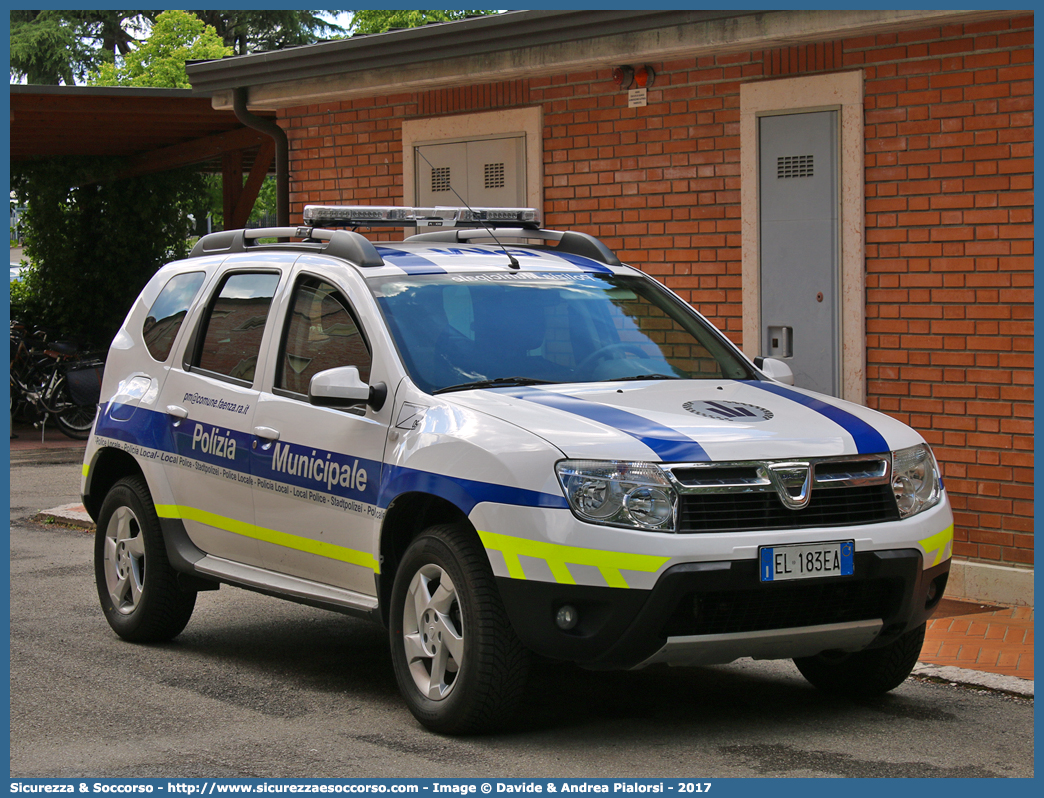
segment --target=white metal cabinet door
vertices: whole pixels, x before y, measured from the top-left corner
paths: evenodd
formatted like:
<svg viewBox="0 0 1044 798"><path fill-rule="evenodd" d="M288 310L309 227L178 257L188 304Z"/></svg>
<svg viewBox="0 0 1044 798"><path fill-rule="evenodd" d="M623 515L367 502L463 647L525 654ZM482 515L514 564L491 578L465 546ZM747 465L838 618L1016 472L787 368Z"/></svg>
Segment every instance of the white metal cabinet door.
<svg viewBox="0 0 1044 798"><path fill-rule="evenodd" d="M840 390L840 215L837 111L766 116L759 119L760 175L762 354L783 359L791 368L798 386L837 396Z"/></svg>

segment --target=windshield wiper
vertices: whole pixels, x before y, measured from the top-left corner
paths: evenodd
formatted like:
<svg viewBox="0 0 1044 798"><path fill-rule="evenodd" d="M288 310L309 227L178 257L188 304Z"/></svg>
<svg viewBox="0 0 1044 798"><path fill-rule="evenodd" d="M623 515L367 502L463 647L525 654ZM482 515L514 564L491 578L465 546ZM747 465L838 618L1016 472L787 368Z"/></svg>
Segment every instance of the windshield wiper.
<svg viewBox="0 0 1044 798"><path fill-rule="evenodd" d="M516 386L522 386L540 384L556 384L552 381L523 377L502 377L489 380L483 380L449 386L438 389L432 392L435 395L443 393L464 390L489 388L493 387Z"/></svg>
<svg viewBox="0 0 1044 798"><path fill-rule="evenodd" d="M635 381L644 380L673 380L688 379L688 378L676 375L670 375L656 373L650 374L637 375L600 380L600 382Z"/></svg>

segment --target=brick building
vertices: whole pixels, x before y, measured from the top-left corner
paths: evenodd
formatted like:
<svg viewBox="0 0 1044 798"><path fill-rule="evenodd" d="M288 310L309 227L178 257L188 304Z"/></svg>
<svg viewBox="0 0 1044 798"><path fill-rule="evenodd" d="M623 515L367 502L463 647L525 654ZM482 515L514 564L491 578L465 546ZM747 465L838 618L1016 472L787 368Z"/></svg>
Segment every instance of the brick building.
<svg viewBox="0 0 1044 798"><path fill-rule="evenodd" d="M752 357L773 346L829 342L813 359L828 363L829 391L892 415L920 430L938 454L957 519L951 594L1032 604L1033 526L1033 14L1015 11L898 11L726 12L530 11L197 64L189 69L195 89L213 94L215 108L231 107L238 91L251 108L273 110L288 139L289 213L295 224L305 204L460 204L439 183L455 169L487 171L457 179L481 205L487 195L542 209L547 227L580 229L602 238L625 261L655 275L711 319ZM801 193L813 159L802 147L814 134L784 128L822 116L826 192ZM823 332L772 326L773 298L795 292L809 318L827 307ZM790 218L819 196L828 196L827 220ZM823 255L825 274L806 271ZM775 177L790 179L779 200Z"/></svg>

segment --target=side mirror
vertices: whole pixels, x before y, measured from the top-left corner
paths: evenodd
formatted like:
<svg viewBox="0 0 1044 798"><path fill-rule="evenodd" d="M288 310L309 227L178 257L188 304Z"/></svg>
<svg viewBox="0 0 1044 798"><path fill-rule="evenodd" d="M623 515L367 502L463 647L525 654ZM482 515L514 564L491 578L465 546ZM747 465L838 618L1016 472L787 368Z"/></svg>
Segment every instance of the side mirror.
<svg viewBox="0 0 1044 798"><path fill-rule="evenodd" d="M366 404L376 411L381 409L387 397L387 386L383 383L368 385L361 380L357 366L345 366L319 372L312 377L309 384L309 403L319 406L342 407L350 407Z"/></svg>
<svg viewBox="0 0 1044 798"><path fill-rule="evenodd" d="M788 364L782 360L770 357L756 358L755 363L767 377L775 381L792 386L794 385L794 376L792 371Z"/></svg>

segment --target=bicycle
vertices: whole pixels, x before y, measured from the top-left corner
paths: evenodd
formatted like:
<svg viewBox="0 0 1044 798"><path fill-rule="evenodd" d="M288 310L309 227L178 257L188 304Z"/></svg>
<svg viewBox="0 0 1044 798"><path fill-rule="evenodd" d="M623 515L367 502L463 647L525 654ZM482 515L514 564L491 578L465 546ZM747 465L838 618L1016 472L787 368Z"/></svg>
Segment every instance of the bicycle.
<svg viewBox="0 0 1044 798"><path fill-rule="evenodd" d="M75 341L49 341L47 331L37 329L30 334L20 322L12 321L10 326L11 344L10 386L12 419L17 418L32 423L43 432L50 417L60 431L71 439L86 440L89 436L96 413L105 360L96 353L82 351Z"/></svg>

